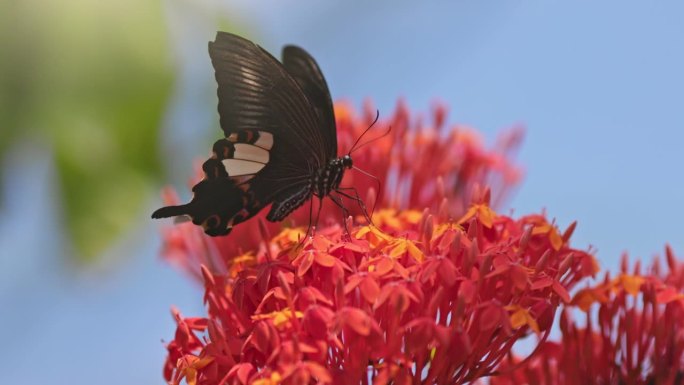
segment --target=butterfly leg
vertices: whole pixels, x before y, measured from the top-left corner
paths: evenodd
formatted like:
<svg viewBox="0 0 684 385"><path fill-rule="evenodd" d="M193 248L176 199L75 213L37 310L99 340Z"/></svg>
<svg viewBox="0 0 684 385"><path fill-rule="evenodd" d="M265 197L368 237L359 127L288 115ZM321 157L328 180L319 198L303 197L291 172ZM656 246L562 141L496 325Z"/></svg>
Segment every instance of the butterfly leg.
<svg viewBox="0 0 684 385"><path fill-rule="evenodd" d="M309 226L312 230L312 232L311 236L315 235L316 227L317 227L320 215L323 205L323 198L319 196L318 203L318 207L316 215L312 225L310 219L310 223ZM312 200L313 201L313 197ZM313 202L312 203L313 206Z"/></svg>
<svg viewBox="0 0 684 385"><path fill-rule="evenodd" d="M380 180L375 176L360 169L355 167L353 167L353 169L371 178L376 182L377 186L375 199L373 205L373 207L371 211L371 218L373 214L377 203L378 197L378 193L379 195L382 190L382 184ZM358 192L353 188L343 188L341 189L350 190L354 190L356 196L358 199L359 195ZM391 131L391 126L390 129Z"/></svg>
<svg viewBox="0 0 684 385"><path fill-rule="evenodd" d="M304 239L309 236L309 232L310 233L312 229L313 209L314 199L311 199L310 201L309 214L309 221L307 229L305 234Z"/></svg>
<svg viewBox="0 0 684 385"><path fill-rule="evenodd" d="M344 205L342 201L339 197L330 194L330 199L342 210L344 229L345 227L345 232L348 236L350 234L347 225L347 219L350 215L349 211Z"/></svg>
<svg viewBox="0 0 684 385"><path fill-rule="evenodd" d="M309 210L309 221L308 226L306 231L302 237L298 237L299 239L298 243L295 249L301 249L309 235L309 233L311 230L311 223L313 207L313 200L311 200Z"/></svg>
<svg viewBox="0 0 684 385"><path fill-rule="evenodd" d="M374 225L371 216L369 216L367 209L364 202L360 197L357 189L353 187L348 187L346 188L338 188L337 193L345 197L354 201L358 204L362 211L365 218L369 224ZM352 191L353 195L348 194L343 191L344 190Z"/></svg>

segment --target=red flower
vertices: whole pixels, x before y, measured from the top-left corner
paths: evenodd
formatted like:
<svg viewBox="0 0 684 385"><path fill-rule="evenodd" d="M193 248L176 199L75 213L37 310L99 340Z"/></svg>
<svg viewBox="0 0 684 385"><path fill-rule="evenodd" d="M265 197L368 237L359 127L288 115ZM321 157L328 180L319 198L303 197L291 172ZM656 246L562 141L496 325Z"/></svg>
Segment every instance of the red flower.
<svg viewBox="0 0 684 385"><path fill-rule="evenodd" d="M348 217L346 234L335 209L329 210L313 236L300 243L304 229L268 223L260 216L236 227L228 238L208 238L196 226L182 225L165 231L165 257L196 276L204 284L207 315L201 318L184 318L174 311L178 327L175 339L169 345L164 377L174 385L184 380L189 384L301 384L316 383L349 384L467 383L492 374L519 339L533 333L545 342L558 306L571 300L568 292L582 279L598 271L593 257L568 245L575 224L562 232L542 215L532 215L516 219L496 213L491 204L493 194L483 185L495 184L491 176L500 178L495 201L501 200L520 174L508 161L507 152L515 147L519 134L510 135L496 151L485 151L472 133L461 128L449 133L444 127L444 108L435 109L433 126L411 123L406 109L401 104L396 115L379 127L393 126L391 134L354 153L354 164L381 179L383 189L376 193L373 179L349 171L344 183L355 187L365 196L368 207L377 202L373 226L356 224ZM372 122L370 107L362 120L354 117L346 106L337 104L336 111L340 148L345 149ZM290 223L307 224L308 207L293 214Z"/></svg>
<svg viewBox="0 0 684 385"><path fill-rule="evenodd" d="M378 213L374 221L380 227L354 226L349 240L339 226L327 227L298 247L282 240L300 230L288 229L271 240L263 240L269 252L263 262L234 269L234 277L203 270L208 317L202 320L177 318L179 332L169 345L166 379L175 384L184 379L191 384L221 384L272 383L301 384L314 382L339 384L374 383L465 383L491 374L516 341L532 332L545 338L550 329L555 311L577 281L595 272L596 264L591 256L567 245L572 227L562 235L540 215L515 219L497 214L488 207L487 193L459 222L450 222L446 216L412 211Z"/></svg>
<svg viewBox="0 0 684 385"><path fill-rule="evenodd" d="M501 137L493 149L487 151L474 130L460 126L447 127L445 123L446 109L442 106L435 107L429 124L411 116L404 104L400 103L393 115L376 123L375 127L363 138L363 142L379 137L391 126L390 134L353 153L355 166L378 178L382 188L378 192L375 180L353 170L346 172L342 185L355 187L370 211L372 207L400 209L411 208L421 210L425 208L455 218L461 217L480 187L489 185L492 189L492 200L495 208L520 180L521 170L510 162L522 138L522 130L512 130ZM256 256L265 253L263 240L289 226L306 226L309 222L309 208L306 204L280 224L258 220L265 217L265 212L234 228L229 237L207 238L198 227L190 224L181 224L164 229L163 256L201 281L200 266L204 265L214 273L227 274L235 263L250 264ZM336 103L335 110L340 153L348 151L354 142L371 123L375 116L375 110L367 103L362 117L356 116L352 108L344 103ZM342 219L341 211L326 198L319 225L340 223ZM173 191L165 190L164 201L168 204L178 204L179 200ZM346 202L354 217L362 213L355 202ZM197 179L202 175L198 166Z"/></svg>
<svg viewBox="0 0 684 385"><path fill-rule="evenodd" d="M513 384L524 383L547 384L681 384L684 380L684 264L676 259L671 249L666 247L668 271L663 273L657 259L648 273L642 275L640 265L636 263L631 273L628 272L627 257L623 257L621 273L613 279L607 274L602 282L579 291L572 300L572 304L587 313L583 327L573 320L568 309L563 311L560 322L562 338L559 342L546 342L541 348L541 353L513 372L509 371L515 366L515 359L509 360L500 368L502 375L492 378L491 384Z"/></svg>

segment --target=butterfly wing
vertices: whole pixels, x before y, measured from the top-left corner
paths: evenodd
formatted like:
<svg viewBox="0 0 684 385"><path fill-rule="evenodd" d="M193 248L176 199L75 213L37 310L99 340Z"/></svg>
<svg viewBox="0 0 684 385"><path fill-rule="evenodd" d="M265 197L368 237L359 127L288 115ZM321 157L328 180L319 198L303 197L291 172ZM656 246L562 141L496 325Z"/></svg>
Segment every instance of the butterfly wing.
<svg viewBox="0 0 684 385"><path fill-rule="evenodd" d="M287 161L288 171L292 174L310 171L310 166L319 167L327 163L329 157L325 150L325 140L317 114L299 84L275 58L256 44L235 35L219 31L215 41L209 43L209 52L215 71L218 89L220 124L226 136L246 130L270 132L275 137L271 155L281 154Z"/></svg>
<svg viewBox="0 0 684 385"><path fill-rule="evenodd" d="M313 105L300 84L274 57L257 45L247 40L231 34L219 32L215 41L209 43L209 51L218 85L220 123L226 137L215 143L212 157L202 166L206 177L193 188L193 200L186 205L164 207L152 214L154 218L184 215L190 216L195 224L202 225L208 235L226 235L234 225L251 217L269 204L273 206L267 218L274 221L281 220L311 196L310 187L312 174L330 160L329 135L323 129L317 106Z"/></svg>
<svg viewBox="0 0 684 385"><path fill-rule="evenodd" d="M323 138L325 152L328 160L337 157L337 146L336 129L333 105L328 86L320 69L313 57L300 47L290 45L283 48L282 56L283 65L287 71L296 81L315 110L318 117L319 125ZM293 185L279 194L266 218L271 221L281 221L311 197L310 185Z"/></svg>
<svg viewBox="0 0 684 385"><path fill-rule="evenodd" d="M189 216L194 224L202 226L206 234L213 236L226 235L231 231L233 225L240 222L248 214L246 209L248 201L245 193L232 179L224 177L210 179L204 179L193 187L193 199L188 203L183 205L162 207L152 214L152 218L181 217Z"/></svg>
<svg viewBox="0 0 684 385"><path fill-rule="evenodd" d="M248 192L261 207L274 201L274 206L267 218L274 221L281 220L310 196L307 192L312 174L331 159L331 154L328 150L330 137L326 132L317 107L307 95L308 83L301 82L270 54L254 43L231 34L219 32L215 42L209 44L209 51L216 74L218 87L220 123L227 137L245 132L266 132L273 135L273 144L269 154L271 159L249 182ZM326 96L330 98L323 79ZM302 199L293 199L293 194Z"/></svg>
<svg viewBox="0 0 684 385"><path fill-rule="evenodd" d="M337 137L333 105L330 93L325 79L317 63L312 56L300 47L290 45L284 47L282 54L283 64L287 71L297 82L302 89L312 105L314 106L319 117L326 153L330 159L337 156Z"/></svg>

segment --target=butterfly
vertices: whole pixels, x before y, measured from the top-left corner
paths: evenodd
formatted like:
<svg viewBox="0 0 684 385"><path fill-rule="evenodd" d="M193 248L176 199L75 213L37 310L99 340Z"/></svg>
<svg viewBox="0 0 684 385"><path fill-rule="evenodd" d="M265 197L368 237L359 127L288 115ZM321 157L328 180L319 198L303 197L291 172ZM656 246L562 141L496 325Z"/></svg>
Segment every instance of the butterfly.
<svg viewBox="0 0 684 385"><path fill-rule="evenodd" d="M209 43L209 53L218 85L218 110L224 137L214 143L211 157L201 166L205 177L192 188L194 198L187 204L163 207L153 213L151 218L190 217L193 223L203 227L205 233L211 236L228 235L234 226L249 219L270 204L266 219L273 222L281 221L314 196L319 198L319 213L322 199L328 196L345 211L340 197L331 195L334 191L363 204L357 195L346 194L339 188L345 171L354 167L350 152L338 158L335 118L332 101L326 81L316 61L303 49L293 45L285 46L282 53L282 63L257 44L233 34L218 31L215 41Z"/></svg>

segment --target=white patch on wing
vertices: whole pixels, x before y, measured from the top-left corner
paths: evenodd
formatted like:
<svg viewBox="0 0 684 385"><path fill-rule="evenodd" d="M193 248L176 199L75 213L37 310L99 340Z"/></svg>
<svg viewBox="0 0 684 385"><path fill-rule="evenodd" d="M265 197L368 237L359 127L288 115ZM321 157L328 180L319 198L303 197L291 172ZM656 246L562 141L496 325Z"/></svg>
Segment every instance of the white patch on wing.
<svg viewBox="0 0 684 385"><path fill-rule="evenodd" d="M233 177L234 176L247 175L254 174L260 171L266 164L251 161L247 160L235 159L223 159L222 162L229 176Z"/></svg>
<svg viewBox="0 0 684 385"><path fill-rule="evenodd" d="M271 133L263 131L257 131L259 136L257 140L252 144L266 150L270 150L272 148L274 140L273 136ZM238 141L239 133L234 132L229 135L225 138L234 143L245 143ZM247 140L248 143L252 140Z"/></svg>
<svg viewBox="0 0 684 385"><path fill-rule="evenodd" d="M269 152L266 150L256 145L238 143L234 145L235 151L233 158L235 159L251 161L260 163L264 164L268 163L269 159Z"/></svg>
<svg viewBox="0 0 684 385"><path fill-rule="evenodd" d="M270 133L262 131L259 131L259 138L255 143L255 145L267 150L271 149L273 145L273 135Z"/></svg>

